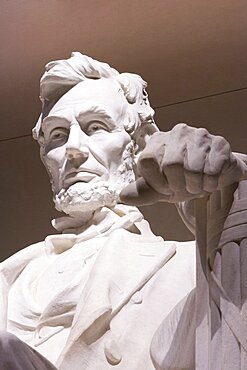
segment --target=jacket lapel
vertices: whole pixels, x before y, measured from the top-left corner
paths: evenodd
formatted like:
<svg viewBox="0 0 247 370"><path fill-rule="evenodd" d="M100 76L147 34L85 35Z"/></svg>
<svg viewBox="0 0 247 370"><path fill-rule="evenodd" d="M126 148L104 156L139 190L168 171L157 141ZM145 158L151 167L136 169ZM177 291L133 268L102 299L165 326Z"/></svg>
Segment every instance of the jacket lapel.
<svg viewBox="0 0 247 370"><path fill-rule="evenodd" d="M75 342L79 339L88 345L102 336L109 328L112 319L130 299L132 295L141 289L151 278L175 253L175 243L164 243L163 239L154 236L146 238L141 235L134 235L124 230L115 230L107 239L91 271L90 276L78 302L74 318L70 335L68 339L67 344L58 361L58 365L62 363L68 353Z"/></svg>
<svg viewBox="0 0 247 370"><path fill-rule="evenodd" d="M6 330L7 326L7 318L8 296L9 290L19 275L24 269L30 261L39 256L43 254L44 242L39 242L28 247L20 251L7 259L0 264L0 325L0 330Z"/></svg>

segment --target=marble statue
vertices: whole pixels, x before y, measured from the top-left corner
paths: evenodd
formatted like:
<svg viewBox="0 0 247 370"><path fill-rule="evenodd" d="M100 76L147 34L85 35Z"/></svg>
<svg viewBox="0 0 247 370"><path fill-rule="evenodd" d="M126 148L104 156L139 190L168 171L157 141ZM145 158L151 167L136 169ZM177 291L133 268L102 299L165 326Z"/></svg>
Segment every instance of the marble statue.
<svg viewBox="0 0 247 370"><path fill-rule="evenodd" d="M61 233L47 236L45 240L22 250L0 264L0 369L14 369L106 370L114 368L121 370L142 370L195 369L197 356L195 342L198 331L198 307L196 287L196 258L195 243L166 241L154 235L136 206L161 201L174 203L191 231L197 227L196 217L194 203L198 205L213 194L244 180L246 173L246 157L232 153L228 142L222 137L211 135L207 130L190 127L185 124L178 124L170 132L160 132L154 122L154 112L149 103L145 83L139 75L118 72L106 64L75 52L71 58L48 63L41 82L42 113L32 133L40 146L40 155L50 177L56 208L64 213L62 217L53 221L53 226ZM202 280L201 289L208 287Z"/></svg>

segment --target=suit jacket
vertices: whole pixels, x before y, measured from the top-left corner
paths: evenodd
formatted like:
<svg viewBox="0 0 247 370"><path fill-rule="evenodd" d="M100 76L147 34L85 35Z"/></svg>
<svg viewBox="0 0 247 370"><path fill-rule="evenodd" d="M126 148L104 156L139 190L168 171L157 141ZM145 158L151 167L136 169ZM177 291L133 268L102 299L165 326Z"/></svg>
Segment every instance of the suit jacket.
<svg viewBox="0 0 247 370"><path fill-rule="evenodd" d="M59 324L60 316L72 315L68 339L56 363L57 367L62 370L104 370L111 369L113 365L122 370L133 370L172 369L164 360L170 348L180 317L177 312L181 313L189 294L195 286L194 255L194 243L164 242L162 238L150 235L137 234L124 229L116 229L106 235L99 236L102 240L102 247L96 258L88 279L82 290L75 307L63 306L57 296L47 305L40 317L36 329L45 333L43 339L49 343L49 337L56 336L57 330L63 330L63 321ZM11 288L25 272L30 262L40 257L45 251L47 244L51 244L53 239L55 247L65 244L72 248L75 235L49 236L45 241L30 246L11 257L0 265L0 309L1 315L0 320L1 329L6 330L7 320L8 294ZM166 349L158 359L154 356L160 349L156 339L161 336L160 331L167 334ZM149 352L153 341L153 353ZM42 335L38 334L42 344ZM188 367L179 367L183 369Z"/></svg>

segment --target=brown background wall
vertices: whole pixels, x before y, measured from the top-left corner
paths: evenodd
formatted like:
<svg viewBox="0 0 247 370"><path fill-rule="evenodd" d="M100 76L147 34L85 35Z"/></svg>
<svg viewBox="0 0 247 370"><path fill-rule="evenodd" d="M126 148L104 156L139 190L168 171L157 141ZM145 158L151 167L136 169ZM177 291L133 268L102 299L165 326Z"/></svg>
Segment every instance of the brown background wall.
<svg viewBox="0 0 247 370"><path fill-rule="evenodd" d="M1 211L0 234L0 261L24 246L43 239L47 234L54 232L49 221L57 214L53 209L48 180L40 162L37 144L32 141L30 132L40 112L39 91L39 80L48 61L70 57L71 51L79 51L100 60L107 62L120 71L136 72L149 82L148 90L151 102L156 109L156 120L161 130L168 130L177 122L187 122L194 126L204 126L214 133L223 135L231 142L233 150L246 152L247 143L246 134L246 114L247 80L246 68L247 52L246 44L247 24L247 4L245 0L217 0L210 2L199 0L125 0L93 0L89 2L78 0L41 1L27 0L4 0L1 4L0 22L1 26L1 56L0 63L1 85L0 166L0 207ZM150 221L154 231L168 239L187 240L192 237L180 220L173 206L162 203L151 207L143 207L143 212Z"/></svg>

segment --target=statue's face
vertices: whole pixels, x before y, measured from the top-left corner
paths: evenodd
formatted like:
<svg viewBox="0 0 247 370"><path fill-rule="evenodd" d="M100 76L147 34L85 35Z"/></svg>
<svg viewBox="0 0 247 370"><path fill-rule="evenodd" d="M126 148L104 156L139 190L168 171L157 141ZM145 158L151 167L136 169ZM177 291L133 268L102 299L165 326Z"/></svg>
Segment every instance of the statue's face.
<svg viewBox="0 0 247 370"><path fill-rule="evenodd" d="M117 193L132 180L134 175L131 166L132 160L130 150L125 149L131 146L131 139L129 134L125 131L124 126L128 117L127 112L128 104L117 82L109 79L100 79L98 80L87 80L80 83L73 88L59 100L42 123L42 128L44 136L43 160L51 176L56 205L58 209L68 213L97 209L105 205L111 205L116 199Z"/></svg>

